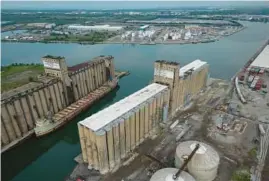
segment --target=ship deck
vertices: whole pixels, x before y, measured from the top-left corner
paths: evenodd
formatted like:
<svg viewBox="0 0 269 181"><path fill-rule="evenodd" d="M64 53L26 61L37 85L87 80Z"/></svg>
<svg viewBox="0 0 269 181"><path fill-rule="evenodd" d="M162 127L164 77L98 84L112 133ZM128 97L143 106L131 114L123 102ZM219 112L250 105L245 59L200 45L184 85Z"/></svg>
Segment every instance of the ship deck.
<svg viewBox="0 0 269 181"><path fill-rule="evenodd" d="M93 104L93 103L101 98L116 87L117 83L115 83L111 85L108 83L105 84L99 88L93 91L86 96L73 103L64 109L57 113L52 117L53 122L46 124L38 126L35 129L36 136L42 136L50 133L54 131L63 125L67 122L71 120L80 113L86 109ZM46 120L43 121L46 122Z"/></svg>

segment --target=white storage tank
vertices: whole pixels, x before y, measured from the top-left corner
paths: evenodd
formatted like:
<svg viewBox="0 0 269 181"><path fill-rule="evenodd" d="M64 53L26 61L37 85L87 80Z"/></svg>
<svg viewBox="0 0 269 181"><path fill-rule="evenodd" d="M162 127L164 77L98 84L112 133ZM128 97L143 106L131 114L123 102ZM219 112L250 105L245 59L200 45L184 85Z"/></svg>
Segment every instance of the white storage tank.
<svg viewBox="0 0 269 181"><path fill-rule="evenodd" d="M187 166L189 173L198 181L210 181L214 180L217 175L218 166L219 164L220 158L217 152L210 146L204 143L196 141L188 141L180 143L177 147L175 157L175 165L178 169L184 163L184 159L187 159L190 154L195 147L198 142L200 145L200 147L194 155L190 161Z"/></svg>
<svg viewBox="0 0 269 181"><path fill-rule="evenodd" d="M173 168L165 168L161 169L154 173L151 178L150 181L195 181L195 180L191 175L184 171L181 172L179 176L176 180L173 179L173 175L175 175L178 170L179 169Z"/></svg>

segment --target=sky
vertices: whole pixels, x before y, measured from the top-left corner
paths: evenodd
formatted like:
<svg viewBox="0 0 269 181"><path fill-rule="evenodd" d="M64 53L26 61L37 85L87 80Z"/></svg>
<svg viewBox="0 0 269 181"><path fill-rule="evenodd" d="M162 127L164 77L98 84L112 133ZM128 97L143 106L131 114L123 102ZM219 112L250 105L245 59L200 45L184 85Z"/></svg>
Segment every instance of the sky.
<svg viewBox="0 0 269 181"><path fill-rule="evenodd" d="M238 1L234 2L230 1L168 1L127 1L36 1L15 1L5 0L1 1L2 9L7 9L38 10L69 9L86 9L90 10L111 9L138 9L161 8L174 8L185 7L206 6L223 7L240 6L244 5L245 6L265 6L269 7L269 1L255 1L243 2Z"/></svg>

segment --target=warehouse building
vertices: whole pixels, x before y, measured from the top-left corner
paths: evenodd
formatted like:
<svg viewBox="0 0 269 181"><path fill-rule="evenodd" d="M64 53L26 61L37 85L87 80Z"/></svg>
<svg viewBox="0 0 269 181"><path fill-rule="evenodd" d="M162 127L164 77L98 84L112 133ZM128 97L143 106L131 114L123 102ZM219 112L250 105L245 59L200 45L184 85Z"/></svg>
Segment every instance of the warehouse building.
<svg viewBox="0 0 269 181"><path fill-rule="evenodd" d="M123 27L119 26L102 25L89 26L77 25L69 25L68 28L70 30L75 30L88 31L92 30L93 31L118 31L123 29Z"/></svg>
<svg viewBox="0 0 269 181"><path fill-rule="evenodd" d="M145 30L149 28L149 25L144 25L140 27L139 30Z"/></svg>
<svg viewBox="0 0 269 181"><path fill-rule="evenodd" d="M83 161L88 164L88 168L98 170L103 174L111 171L120 166L123 159L147 138L155 133L160 122L166 122L170 117L174 115L178 109L187 105L190 101L206 84L208 76L208 64L200 60L197 60L181 68L177 62L169 62L161 60L155 62L154 79L154 83L149 85L129 96L78 123L79 134L82 152Z"/></svg>
<svg viewBox="0 0 269 181"><path fill-rule="evenodd" d="M250 67L253 68L264 68L269 71L269 45L267 45L251 64Z"/></svg>

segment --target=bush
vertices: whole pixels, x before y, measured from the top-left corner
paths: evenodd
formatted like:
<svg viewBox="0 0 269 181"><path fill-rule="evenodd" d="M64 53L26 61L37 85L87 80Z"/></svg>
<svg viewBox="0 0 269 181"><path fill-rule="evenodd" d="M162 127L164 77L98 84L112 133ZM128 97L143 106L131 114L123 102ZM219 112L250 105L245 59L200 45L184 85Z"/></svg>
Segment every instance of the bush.
<svg viewBox="0 0 269 181"><path fill-rule="evenodd" d="M33 82L34 80L35 79L31 76L28 78L29 82Z"/></svg>
<svg viewBox="0 0 269 181"><path fill-rule="evenodd" d="M238 172L234 173L232 177L232 181L251 181L251 177L249 173L247 172Z"/></svg>

